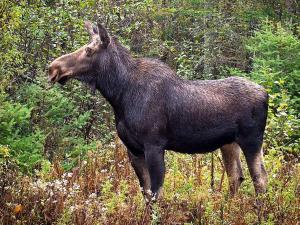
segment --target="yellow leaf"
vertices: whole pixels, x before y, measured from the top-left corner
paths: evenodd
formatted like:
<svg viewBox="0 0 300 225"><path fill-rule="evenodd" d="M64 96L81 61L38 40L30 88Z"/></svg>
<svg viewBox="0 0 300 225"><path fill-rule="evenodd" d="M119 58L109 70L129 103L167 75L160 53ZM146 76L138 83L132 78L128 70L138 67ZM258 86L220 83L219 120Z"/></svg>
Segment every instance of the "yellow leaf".
<svg viewBox="0 0 300 225"><path fill-rule="evenodd" d="M9 152L9 148L6 146L0 145L0 157L4 157L5 158L10 156Z"/></svg>
<svg viewBox="0 0 300 225"><path fill-rule="evenodd" d="M14 209L14 213L17 214L21 212L22 212L24 207L20 204L17 204Z"/></svg>

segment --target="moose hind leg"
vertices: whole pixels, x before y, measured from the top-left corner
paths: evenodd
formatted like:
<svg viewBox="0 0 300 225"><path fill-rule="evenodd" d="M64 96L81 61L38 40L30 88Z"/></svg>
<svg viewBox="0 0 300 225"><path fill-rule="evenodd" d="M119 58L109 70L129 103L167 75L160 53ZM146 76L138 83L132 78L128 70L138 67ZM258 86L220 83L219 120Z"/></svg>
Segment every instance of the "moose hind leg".
<svg viewBox="0 0 300 225"><path fill-rule="evenodd" d="M144 154L137 156L136 156L129 151L128 150L128 155L132 166L139 180L140 186L142 188L142 192L146 200L146 202L149 198L148 194L151 187L150 175L149 174L148 169L145 162L145 158Z"/></svg>
<svg viewBox="0 0 300 225"><path fill-rule="evenodd" d="M229 187L230 193L233 197L237 192L239 187L244 179L244 177L241 165L240 157L240 153L241 151L239 145L236 143L230 143L232 144L227 144L221 147L221 150L223 161L228 178L229 182Z"/></svg>
<svg viewBox="0 0 300 225"><path fill-rule="evenodd" d="M242 144L241 147L245 156L250 174L255 188L256 194L262 193L266 191L267 181L267 175L263 162L263 154L262 143L257 144L253 143L249 143L245 144Z"/></svg>

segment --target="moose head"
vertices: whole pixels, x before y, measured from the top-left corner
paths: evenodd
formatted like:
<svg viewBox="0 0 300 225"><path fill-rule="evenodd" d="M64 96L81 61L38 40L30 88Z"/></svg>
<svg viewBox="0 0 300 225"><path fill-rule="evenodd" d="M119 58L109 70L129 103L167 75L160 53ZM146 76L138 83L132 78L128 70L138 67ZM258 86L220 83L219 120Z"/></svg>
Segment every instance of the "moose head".
<svg viewBox="0 0 300 225"><path fill-rule="evenodd" d="M80 48L74 52L69 54L64 55L56 59L50 64L49 69L49 82L53 83L57 82L63 85L70 79L72 78L84 81L91 85L95 84L94 80L96 76L97 70L99 70L99 59L109 60L107 55L107 49L110 44L110 37L107 32L105 28L99 23L95 26L90 22L86 20L85 25L87 30L90 35L90 43ZM104 62L107 67L108 62Z"/></svg>

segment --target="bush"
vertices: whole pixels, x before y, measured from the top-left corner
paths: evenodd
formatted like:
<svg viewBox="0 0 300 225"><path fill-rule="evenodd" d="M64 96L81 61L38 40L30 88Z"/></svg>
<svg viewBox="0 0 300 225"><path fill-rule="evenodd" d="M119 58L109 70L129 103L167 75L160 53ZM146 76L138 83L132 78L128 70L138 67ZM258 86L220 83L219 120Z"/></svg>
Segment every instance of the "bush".
<svg viewBox="0 0 300 225"><path fill-rule="evenodd" d="M268 20L263 23L261 27L248 42L247 48L253 56L253 70L248 74L236 69L231 69L231 74L234 75L249 77L256 82L264 86L269 94L269 106L268 121L266 130L265 147L266 150L276 150L277 152L292 153L296 156L300 153L299 145L300 143L300 122L299 118L300 114L299 101L300 85L300 58L299 54L300 50L300 39L287 28L284 29L280 23L274 23Z"/></svg>
<svg viewBox="0 0 300 225"><path fill-rule="evenodd" d="M253 72L251 73L251 77L265 86L271 94L283 92L285 88L290 99L291 108L294 108L299 115L300 111L300 101L299 103L300 95L300 58L299 54L300 50L300 41L296 33L295 35L289 27L282 28L284 27L280 23L275 23L267 20L263 24L259 31L256 32L254 37L250 41L247 47L249 51L253 54Z"/></svg>
<svg viewBox="0 0 300 225"><path fill-rule="evenodd" d="M31 111L32 109L18 103L13 103L10 101L6 100L6 96L2 94L0 97L0 146L8 146L10 156L15 158L22 169L27 172L33 172L33 169L38 167L44 159L43 152L43 148L45 136L39 129L33 130L30 121Z"/></svg>

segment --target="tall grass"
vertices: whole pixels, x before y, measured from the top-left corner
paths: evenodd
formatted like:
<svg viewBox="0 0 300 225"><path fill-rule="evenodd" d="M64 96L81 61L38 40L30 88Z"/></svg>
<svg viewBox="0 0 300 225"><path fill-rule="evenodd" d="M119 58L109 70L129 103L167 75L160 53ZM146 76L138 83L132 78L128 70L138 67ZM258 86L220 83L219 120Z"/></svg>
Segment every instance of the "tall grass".
<svg viewBox="0 0 300 225"><path fill-rule="evenodd" d="M300 165L298 161L287 161L277 155L267 155L265 159L269 175L268 192L257 199L254 193L253 186L244 161L243 162L246 179L236 197L230 198L228 194L227 180L219 153L203 155L185 155L169 152L167 156L167 171L163 194L151 211L145 204L137 180L128 160L125 148L116 139L115 144L95 152L89 152L88 157L84 159L78 159L78 165L71 171L64 171L58 162L45 166L37 173L36 177L22 175L12 160L8 158L1 164L0 175L0 224L156 224L299 224L300 218ZM212 155L214 163L212 167Z"/></svg>

